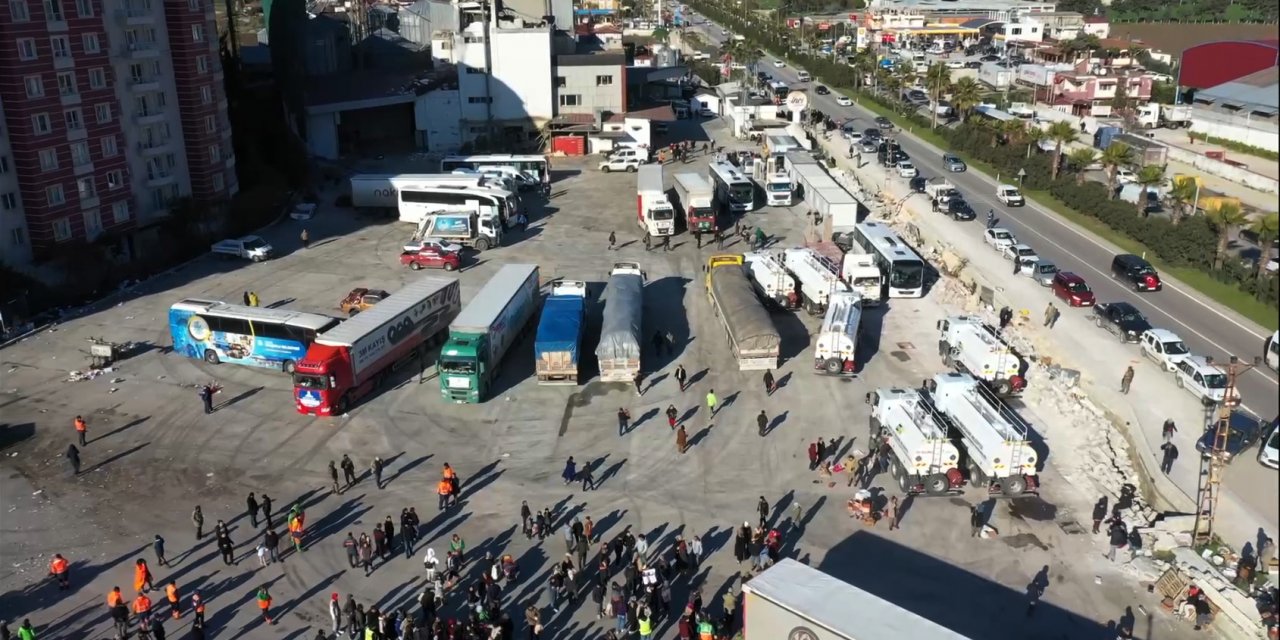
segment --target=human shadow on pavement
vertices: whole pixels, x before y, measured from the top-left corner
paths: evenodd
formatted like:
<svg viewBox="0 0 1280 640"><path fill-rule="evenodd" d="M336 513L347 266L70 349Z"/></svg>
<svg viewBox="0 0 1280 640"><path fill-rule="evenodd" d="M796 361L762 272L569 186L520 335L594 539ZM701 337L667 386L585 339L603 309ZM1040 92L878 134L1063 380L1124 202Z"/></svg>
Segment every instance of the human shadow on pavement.
<svg viewBox="0 0 1280 640"><path fill-rule="evenodd" d="M102 434L88 440L88 444L92 444L97 442L119 434L133 427L141 424L149 420L151 416L145 416L131 421L115 429Z"/></svg>
<svg viewBox="0 0 1280 640"><path fill-rule="evenodd" d="M599 488L603 486L606 482L617 474L628 461L625 457L623 460L617 462L612 465L602 473L596 483L596 487Z"/></svg>
<svg viewBox="0 0 1280 640"><path fill-rule="evenodd" d="M435 456L432 454L428 454L417 458L401 466L397 469L396 473L392 475L384 480L384 486L394 481L404 474L414 469Z"/></svg>
<svg viewBox="0 0 1280 640"><path fill-rule="evenodd" d="M99 462L93 466L83 471L81 475L85 475L101 469L114 462L132 454L150 445L150 441L140 444L128 449L115 454L110 457Z"/></svg>

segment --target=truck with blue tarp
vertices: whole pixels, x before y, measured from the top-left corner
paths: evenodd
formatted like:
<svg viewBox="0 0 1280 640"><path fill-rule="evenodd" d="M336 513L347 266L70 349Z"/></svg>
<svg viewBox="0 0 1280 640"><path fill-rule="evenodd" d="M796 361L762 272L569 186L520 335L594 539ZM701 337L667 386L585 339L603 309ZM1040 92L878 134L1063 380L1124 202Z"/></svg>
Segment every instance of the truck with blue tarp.
<svg viewBox="0 0 1280 640"><path fill-rule="evenodd" d="M544 301L534 343L535 367L538 383L543 384L576 384L578 380L580 347L585 323L585 306L587 294L587 284L583 281L560 281L553 285L549 296Z"/></svg>

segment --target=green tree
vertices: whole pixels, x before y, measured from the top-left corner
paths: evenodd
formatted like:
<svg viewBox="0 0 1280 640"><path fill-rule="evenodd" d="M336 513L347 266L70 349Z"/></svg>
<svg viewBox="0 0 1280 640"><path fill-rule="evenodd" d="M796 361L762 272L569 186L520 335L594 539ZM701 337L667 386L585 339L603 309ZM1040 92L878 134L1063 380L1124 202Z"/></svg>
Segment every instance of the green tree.
<svg viewBox="0 0 1280 640"><path fill-rule="evenodd" d="M669 30L663 26L659 26L652 30L652 36L657 42L664 43L668 42L670 35Z"/></svg>
<svg viewBox="0 0 1280 640"><path fill-rule="evenodd" d="M1179 224L1183 218L1194 214L1195 200L1199 189L1196 179L1192 178L1175 179L1165 197L1171 208L1171 222L1175 225Z"/></svg>
<svg viewBox="0 0 1280 640"><path fill-rule="evenodd" d="M963 122L967 122L973 108L982 101L983 90L978 81L971 77L962 77L951 86L951 101L956 110L960 113Z"/></svg>
<svg viewBox="0 0 1280 640"><path fill-rule="evenodd" d="M1149 188L1164 182L1164 167L1155 165L1147 165L1142 167L1137 173L1135 179L1135 183L1141 186L1141 194L1138 200L1137 206L1139 214L1145 213L1146 199L1145 195Z"/></svg>
<svg viewBox="0 0 1280 640"><path fill-rule="evenodd" d="M1051 168L1051 179L1057 180L1064 146L1074 143L1078 138L1077 130L1071 123L1064 121L1056 121L1050 125L1046 131L1048 139L1054 142L1055 146Z"/></svg>
<svg viewBox="0 0 1280 640"><path fill-rule="evenodd" d="M1221 201L1205 213L1208 220L1218 234L1218 239L1214 262L1214 269L1221 269L1225 261L1229 242L1230 231L1246 223L1248 219L1238 204L1230 201Z"/></svg>
<svg viewBox="0 0 1280 640"><path fill-rule="evenodd" d="M1261 282L1267 275L1266 265L1271 258L1272 248L1272 243L1280 237L1280 213L1271 212L1252 221L1248 228L1257 236L1260 252L1256 267L1256 278Z"/></svg>
<svg viewBox="0 0 1280 640"><path fill-rule="evenodd" d="M1098 161L1099 155L1094 149L1087 147L1081 147L1070 151L1067 155L1068 164L1073 167L1077 184L1083 184L1085 175L1088 168Z"/></svg>
<svg viewBox="0 0 1280 640"><path fill-rule="evenodd" d="M1116 174L1119 168L1130 165L1133 157L1133 151L1129 146L1119 142L1114 142L1103 150L1099 160L1107 170L1107 178L1108 196L1113 199L1116 194Z"/></svg>
<svg viewBox="0 0 1280 640"><path fill-rule="evenodd" d="M951 86L951 78L949 69L941 62L935 62L926 70L925 81L927 90L932 101L931 108L931 128L937 128L937 106L941 98L942 93Z"/></svg>
<svg viewBox="0 0 1280 640"><path fill-rule="evenodd" d="M1024 129L1023 137L1027 144L1027 150L1026 157L1030 158L1033 148L1049 138L1048 132L1037 126L1033 126Z"/></svg>

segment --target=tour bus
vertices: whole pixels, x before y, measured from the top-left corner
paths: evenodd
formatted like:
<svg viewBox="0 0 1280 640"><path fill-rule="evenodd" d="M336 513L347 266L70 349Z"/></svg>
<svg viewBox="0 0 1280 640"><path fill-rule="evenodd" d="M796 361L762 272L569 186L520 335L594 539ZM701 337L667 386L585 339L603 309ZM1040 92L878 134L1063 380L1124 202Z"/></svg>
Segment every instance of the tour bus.
<svg viewBox="0 0 1280 640"><path fill-rule="evenodd" d="M517 197L509 191L485 188L462 188L419 186L409 186L398 191L399 221L420 224L427 215L437 213L471 212L478 213L493 213L498 216L504 227L512 226L519 205Z"/></svg>
<svg viewBox="0 0 1280 640"><path fill-rule="evenodd" d="M200 359L212 364L227 363L276 368L292 374L296 362L302 358L317 335L337 325L341 320L329 316L279 309L234 305L219 301L190 298L174 303L169 310L169 322L174 353Z"/></svg>
<svg viewBox="0 0 1280 640"><path fill-rule="evenodd" d="M716 200L728 206L731 211L751 211L754 207L755 186L753 182L739 169L726 161L710 163L709 172L713 186Z"/></svg>
<svg viewBox="0 0 1280 640"><path fill-rule="evenodd" d="M852 243L864 253L872 255L878 268L884 276L885 296L892 298L918 298L923 296L926 271L925 261L912 249L884 222L865 222L857 224L851 237Z"/></svg>
<svg viewBox="0 0 1280 640"><path fill-rule="evenodd" d="M550 171L547 156L534 154L526 155L498 154L487 155L456 155L446 156L441 163L441 171L447 173L459 168L478 170L483 167L502 166L507 166L515 168L536 179L546 186L550 181Z"/></svg>
<svg viewBox="0 0 1280 640"><path fill-rule="evenodd" d="M790 90L788 85L779 81L773 81L769 83L769 87L773 100L774 104L780 104L784 101Z"/></svg>

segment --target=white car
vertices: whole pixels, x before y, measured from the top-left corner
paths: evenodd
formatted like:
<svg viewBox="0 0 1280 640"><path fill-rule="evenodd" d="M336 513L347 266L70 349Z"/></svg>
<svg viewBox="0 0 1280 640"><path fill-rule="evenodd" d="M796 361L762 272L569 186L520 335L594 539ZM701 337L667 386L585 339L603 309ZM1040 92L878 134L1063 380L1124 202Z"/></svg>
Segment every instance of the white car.
<svg viewBox="0 0 1280 640"><path fill-rule="evenodd" d="M1116 180L1120 185L1134 183L1137 181L1137 174L1131 170L1126 168L1118 168L1116 171Z"/></svg>
<svg viewBox="0 0 1280 640"><path fill-rule="evenodd" d="M900 160L896 166L897 172L900 177L907 178L913 178L917 176L918 172L914 165L908 160Z"/></svg>
<svg viewBox="0 0 1280 640"><path fill-rule="evenodd" d="M847 96L841 95L836 100L836 104L843 107L849 107L853 104L851 99Z"/></svg>
<svg viewBox="0 0 1280 640"><path fill-rule="evenodd" d="M1029 245L1017 243L1005 247L1001 249L1002 256L1006 259L1019 261L1019 264L1030 262L1033 263L1039 260L1039 256L1035 252Z"/></svg>
<svg viewBox="0 0 1280 640"><path fill-rule="evenodd" d="M1263 437L1259 449L1258 460L1262 464L1273 469L1280 469L1280 430L1277 421L1273 421L1270 426L1269 431L1264 431Z"/></svg>
<svg viewBox="0 0 1280 640"><path fill-rule="evenodd" d="M784 61L780 59L773 61L773 66L776 68L783 68L786 66Z"/></svg>
<svg viewBox="0 0 1280 640"><path fill-rule="evenodd" d="M639 159L634 157L611 157L599 163L598 168L601 171L607 173L614 171L619 171L636 172L641 163Z"/></svg>
<svg viewBox="0 0 1280 640"><path fill-rule="evenodd" d="M985 230L983 238L985 242L997 250L1002 252L1007 247L1017 244L1017 240L1013 233L1005 228L997 227Z"/></svg>
<svg viewBox="0 0 1280 640"><path fill-rule="evenodd" d="M863 132L852 130L844 130L842 133L842 137L852 143L859 143L863 138Z"/></svg>
<svg viewBox="0 0 1280 640"><path fill-rule="evenodd" d="M964 69L964 63L962 60L954 59L952 60L948 60L945 64L946 68L951 69Z"/></svg>
<svg viewBox="0 0 1280 640"><path fill-rule="evenodd" d="M1190 356L1189 349L1178 335L1169 330L1154 328L1144 332L1139 341L1140 350L1142 354L1159 364L1166 370L1171 372L1175 371L1178 363Z"/></svg>
<svg viewBox="0 0 1280 640"><path fill-rule="evenodd" d="M427 237L419 240L409 242L404 245L404 251L417 252L426 249L433 249L439 252L446 253L459 253L464 250L462 245L454 243L442 238L432 237Z"/></svg>

